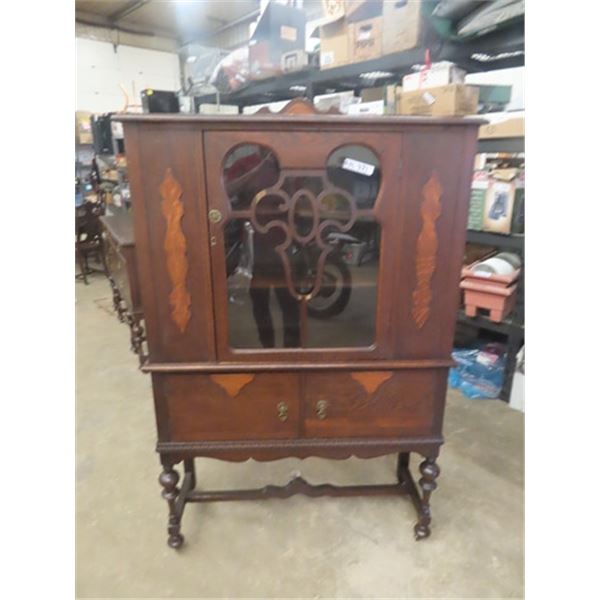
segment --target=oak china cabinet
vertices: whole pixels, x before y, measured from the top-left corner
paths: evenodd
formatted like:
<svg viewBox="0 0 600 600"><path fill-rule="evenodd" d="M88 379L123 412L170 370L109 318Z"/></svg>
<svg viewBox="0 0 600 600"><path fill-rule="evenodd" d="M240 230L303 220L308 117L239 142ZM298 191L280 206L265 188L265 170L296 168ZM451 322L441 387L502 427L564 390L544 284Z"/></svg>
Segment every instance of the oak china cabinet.
<svg viewBox="0 0 600 600"><path fill-rule="evenodd" d="M181 520L186 503L305 495L406 494L416 507L416 539L430 535L430 498L440 471L436 461L441 444L446 385L458 299L471 175L479 120L393 117L352 117L316 113L309 105L294 100L283 113L246 116L122 115L133 204L135 246L148 349L142 370L151 374L162 472L159 479L168 508L168 544L176 549L182 545ZM386 454L398 455L397 483L365 486L311 485L299 476L285 486L248 490L206 491L196 488L194 457L213 457L228 461L273 460L287 457L368 458ZM421 456L419 481L415 484L409 469L410 452Z"/></svg>

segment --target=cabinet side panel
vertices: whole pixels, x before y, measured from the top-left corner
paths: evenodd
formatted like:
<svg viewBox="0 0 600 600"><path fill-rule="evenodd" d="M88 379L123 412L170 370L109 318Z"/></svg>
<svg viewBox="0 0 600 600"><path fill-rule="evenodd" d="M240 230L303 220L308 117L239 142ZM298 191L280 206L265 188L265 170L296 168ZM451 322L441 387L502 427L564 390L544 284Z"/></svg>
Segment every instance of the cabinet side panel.
<svg viewBox="0 0 600 600"><path fill-rule="evenodd" d="M125 125L125 139L133 206L137 258L147 332L150 362L210 361L215 359L212 293L208 244L203 147L199 129L188 124L149 124Z"/></svg>
<svg viewBox="0 0 600 600"><path fill-rule="evenodd" d="M397 303L395 318L395 358L447 358L451 352L459 298L459 282L466 237L466 225L476 139L476 128L439 128L405 133L403 148L403 173L398 224L402 234L399 244L400 261L395 283L395 296Z"/></svg>

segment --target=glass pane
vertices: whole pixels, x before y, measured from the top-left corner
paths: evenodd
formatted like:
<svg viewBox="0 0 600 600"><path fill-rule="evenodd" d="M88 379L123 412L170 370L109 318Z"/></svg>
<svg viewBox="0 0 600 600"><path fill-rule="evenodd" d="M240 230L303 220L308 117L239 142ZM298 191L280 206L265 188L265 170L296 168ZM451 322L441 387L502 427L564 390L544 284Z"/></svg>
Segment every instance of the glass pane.
<svg viewBox="0 0 600 600"><path fill-rule="evenodd" d="M225 163L224 182L231 204L231 217L224 227L228 296L229 344L234 348L306 348L367 347L375 343L375 326L381 228L372 213L379 187L379 165L376 157L367 147L347 146L334 151L322 170L279 170L277 159L269 149L254 145L241 145L230 152Z"/></svg>
<svg viewBox="0 0 600 600"><path fill-rule="evenodd" d="M278 180L280 171L276 157L269 148L255 144L243 144L230 151L226 157L224 166L223 177L226 191L232 207L237 210L244 210L250 207L251 201L258 192L275 184Z"/></svg>
<svg viewBox="0 0 600 600"><path fill-rule="evenodd" d="M346 234L330 233L330 239L333 249L328 255L323 270L323 277L319 292L308 303L308 347L365 347L375 343L375 324L379 259L380 226L374 219L360 218Z"/></svg>
<svg viewBox="0 0 600 600"><path fill-rule="evenodd" d="M275 348L300 346L300 304L291 294L286 283L284 264L275 247L285 241L286 236L280 228L274 228L265 234L256 231L248 219L234 219L225 226L226 242L228 301L229 345L235 348Z"/></svg>
<svg viewBox="0 0 600 600"><path fill-rule="evenodd" d="M330 155L327 162L327 174L330 181L336 186L348 192L356 200L358 209L373 209L379 189L381 175L379 161L373 151L366 147L358 145L347 145L339 148Z"/></svg>

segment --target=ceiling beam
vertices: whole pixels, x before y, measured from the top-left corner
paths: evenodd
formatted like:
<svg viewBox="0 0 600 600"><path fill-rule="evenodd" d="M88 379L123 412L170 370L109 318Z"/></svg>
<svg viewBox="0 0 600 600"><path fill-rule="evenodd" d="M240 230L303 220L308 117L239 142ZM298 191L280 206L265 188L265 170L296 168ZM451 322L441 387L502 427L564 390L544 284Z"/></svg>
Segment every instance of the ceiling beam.
<svg viewBox="0 0 600 600"><path fill-rule="evenodd" d="M176 41L181 42L180 38L172 31L168 29L154 28L152 30L146 29L142 26L130 25L126 26L113 24L105 18L99 15L95 15L88 13L78 13L75 17L75 22L84 25L96 27L100 27L114 31L120 31L124 33L131 33L137 35L144 35L152 37L161 37Z"/></svg>
<svg viewBox="0 0 600 600"><path fill-rule="evenodd" d="M108 17L111 22L116 23L123 18L131 14L149 2L151 0L131 0L127 5L111 14Z"/></svg>
<svg viewBox="0 0 600 600"><path fill-rule="evenodd" d="M215 36L235 26L254 19L260 15L261 13L260 9L255 9L255 10L227 23L221 27L211 32L211 36Z"/></svg>

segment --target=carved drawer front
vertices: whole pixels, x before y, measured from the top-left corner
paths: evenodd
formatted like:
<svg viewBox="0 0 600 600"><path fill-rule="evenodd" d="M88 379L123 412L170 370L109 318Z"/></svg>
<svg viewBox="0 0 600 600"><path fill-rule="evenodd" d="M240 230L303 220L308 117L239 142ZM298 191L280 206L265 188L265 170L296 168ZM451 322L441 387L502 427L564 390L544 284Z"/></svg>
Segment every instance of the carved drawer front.
<svg viewBox="0 0 600 600"><path fill-rule="evenodd" d="M297 438L299 425L299 375L285 373L265 374L239 373L206 375L188 374L173 374L162 378L162 387L168 407L169 436L172 441L260 439L271 438Z"/></svg>
<svg viewBox="0 0 600 600"><path fill-rule="evenodd" d="M374 436L421 435L432 433L434 409L440 393L440 376L437 371L416 369L399 371L364 371L332 373L312 373L306 376L304 417L305 437L351 437Z"/></svg>

